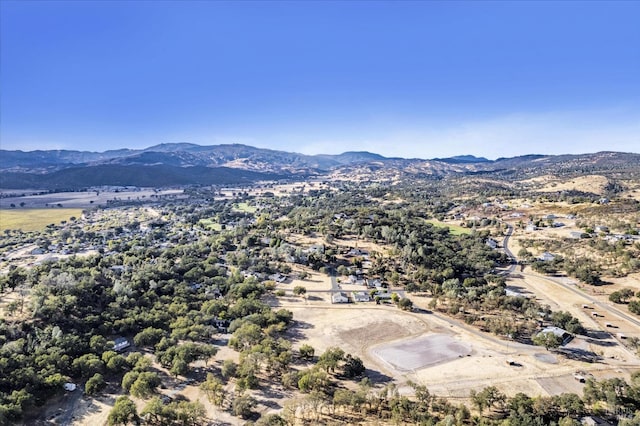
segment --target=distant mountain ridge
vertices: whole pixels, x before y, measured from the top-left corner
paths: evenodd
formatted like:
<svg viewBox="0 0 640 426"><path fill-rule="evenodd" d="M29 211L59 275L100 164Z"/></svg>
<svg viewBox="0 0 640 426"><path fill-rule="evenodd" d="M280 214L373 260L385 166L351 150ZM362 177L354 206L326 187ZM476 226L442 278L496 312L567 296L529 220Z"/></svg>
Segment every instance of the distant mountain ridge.
<svg viewBox="0 0 640 426"><path fill-rule="evenodd" d="M203 146L189 143L165 143L142 149L123 149L98 152L59 150L22 152L18 151L0 150L0 188L33 188L54 189L106 185L152 186L225 184L300 177L333 173L345 175L359 171L363 173L400 176L422 175L435 176L464 173L493 173L497 175L516 172L534 174L544 169L560 172L616 168L620 170L629 170L640 167L640 154L608 152L576 155L530 155L492 160L471 155L461 155L448 158L418 159L391 158L365 151L350 151L337 155L308 155L235 144Z"/></svg>
<svg viewBox="0 0 640 426"><path fill-rule="evenodd" d="M372 161L384 161L385 157L367 152L347 152L337 155L307 155L260 148L239 144L229 144L206 146L184 143L165 143L139 150L126 149L102 152L70 151L66 150L34 151L29 152L0 150L0 171L28 172L30 173L49 172L71 167L86 166L95 166L104 164L119 165L157 165L162 164L183 167L199 166L206 167L216 167L225 166L260 171L276 172L282 170L294 173L312 170L327 170L341 165Z"/></svg>

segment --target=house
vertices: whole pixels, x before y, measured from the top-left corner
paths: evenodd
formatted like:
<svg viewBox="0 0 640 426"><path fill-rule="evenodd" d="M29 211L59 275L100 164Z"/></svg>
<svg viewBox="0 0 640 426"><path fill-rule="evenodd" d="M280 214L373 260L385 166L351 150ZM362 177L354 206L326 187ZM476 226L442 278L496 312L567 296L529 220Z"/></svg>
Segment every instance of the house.
<svg viewBox="0 0 640 426"><path fill-rule="evenodd" d="M569 238L576 239L580 239L583 237L584 233L580 231L571 231L569 234Z"/></svg>
<svg viewBox="0 0 640 426"><path fill-rule="evenodd" d="M608 226L604 226L600 225L601 226L596 226L594 229L595 232L600 233L608 233L609 231L609 230Z"/></svg>
<svg viewBox="0 0 640 426"><path fill-rule="evenodd" d="M349 300L345 292L337 292L332 295L332 303L349 303Z"/></svg>
<svg viewBox="0 0 640 426"><path fill-rule="evenodd" d="M490 238L485 241L486 245L490 247L492 249L496 249L498 244L497 243L496 241Z"/></svg>
<svg viewBox="0 0 640 426"><path fill-rule="evenodd" d="M351 274L353 275L349 275L348 280L349 278L349 283L357 285L364 285L366 284L364 275L360 274L355 274L357 275Z"/></svg>
<svg viewBox="0 0 640 426"><path fill-rule="evenodd" d="M371 300L369 295L365 292L352 292L352 295L354 302L368 302Z"/></svg>
<svg viewBox="0 0 640 426"><path fill-rule="evenodd" d="M582 417L580 420L581 424L587 426L613 426L613 423L611 423L597 416L585 416L587 417Z"/></svg>
<svg viewBox="0 0 640 426"><path fill-rule="evenodd" d="M287 276L283 274L279 273L277 273L269 276L270 279L279 283L282 283L286 281L287 280Z"/></svg>
<svg viewBox="0 0 640 426"><path fill-rule="evenodd" d="M368 251L356 248L350 250L349 251L347 254L349 256L367 256L369 255Z"/></svg>
<svg viewBox="0 0 640 426"><path fill-rule="evenodd" d="M40 248L36 248L32 250L31 250L30 254L33 255L41 255L45 253L44 249Z"/></svg>
<svg viewBox="0 0 640 426"><path fill-rule="evenodd" d="M550 326L545 328L538 334L550 333L554 334L562 340L562 345L564 345L568 343L573 337L570 333L563 329L555 326Z"/></svg>
<svg viewBox="0 0 640 426"><path fill-rule="evenodd" d="M528 232L532 232L537 230L539 228L532 224L528 224L525 229Z"/></svg>
<svg viewBox="0 0 640 426"><path fill-rule="evenodd" d="M368 288L380 288L384 287L382 282L381 280L376 278L377 279L372 279L368 280L367 284Z"/></svg>
<svg viewBox="0 0 640 426"><path fill-rule="evenodd" d="M544 252L539 256L539 260L544 261L552 261L555 259L555 255L552 254L548 252Z"/></svg>
<svg viewBox="0 0 640 426"><path fill-rule="evenodd" d="M124 337L119 337L114 340L113 350L117 352L120 352L127 348L131 346L130 342Z"/></svg>
<svg viewBox="0 0 640 426"><path fill-rule="evenodd" d="M380 300L387 300L391 299L391 293L387 291L384 292L378 291L374 297Z"/></svg>

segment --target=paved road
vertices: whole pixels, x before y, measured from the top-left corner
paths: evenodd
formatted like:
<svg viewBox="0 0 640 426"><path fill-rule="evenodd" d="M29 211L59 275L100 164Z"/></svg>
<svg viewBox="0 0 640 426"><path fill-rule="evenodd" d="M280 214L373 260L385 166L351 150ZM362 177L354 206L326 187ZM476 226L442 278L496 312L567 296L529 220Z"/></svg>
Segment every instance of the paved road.
<svg viewBox="0 0 640 426"><path fill-rule="evenodd" d="M569 285L557 279L551 277L543 276L535 276L554 283L582 297L594 305L607 312L623 319L639 327L640 327L640 320L629 315L608 304L590 296L572 285Z"/></svg>
<svg viewBox="0 0 640 426"><path fill-rule="evenodd" d="M513 235L513 225L506 223L507 227L507 232L504 237L502 245L504 253L510 258L512 262L509 268L500 274L507 275L511 274L514 272L517 265L516 262L516 258L508 247L509 238Z"/></svg>
<svg viewBox="0 0 640 426"><path fill-rule="evenodd" d="M572 285L569 285L558 279L542 275L525 274L522 275L530 275L551 282L564 288L580 296L592 304L607 312L627 321L639 327L640 327L640 320L631 316L608 304L590 296ZM515 257L508 247L508 242L513 232L513 226L507 223L508 229L503 241L503 249L506 254L515 260ZM510 268L502 273L506 275L513 273L516 267L515 263L510 266Z"/></svg>

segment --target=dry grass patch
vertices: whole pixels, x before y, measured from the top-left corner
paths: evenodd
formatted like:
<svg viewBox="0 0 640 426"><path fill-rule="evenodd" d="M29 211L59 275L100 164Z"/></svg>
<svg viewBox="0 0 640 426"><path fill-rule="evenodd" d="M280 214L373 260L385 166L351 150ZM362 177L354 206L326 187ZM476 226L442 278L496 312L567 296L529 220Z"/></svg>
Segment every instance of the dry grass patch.
<svg viewBox="0 0 640 426"><path fill-rule="evenodd" d="M37 231L45 229L47 225L54 224L58 224L63 221L67 221L72 217L79 218L82 214L82 209L65 209L51 208L49 209L32 209L10 210L4 209L0 210L0 232L7 230Z"/></svg>

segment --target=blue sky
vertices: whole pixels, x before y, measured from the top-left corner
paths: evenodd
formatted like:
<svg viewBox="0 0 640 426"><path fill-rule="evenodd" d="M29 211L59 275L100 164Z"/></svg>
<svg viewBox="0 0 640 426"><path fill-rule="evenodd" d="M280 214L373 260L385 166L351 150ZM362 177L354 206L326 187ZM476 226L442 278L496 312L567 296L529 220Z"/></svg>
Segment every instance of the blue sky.
<svg viewBox="0 0 640 426"><path fill-rule="evenodd" d="M494 158L532 153L555 154L613 150L640 153L640 2L506 2L433 2L301 1L297 2L129 1L0 1L0 147L4 149L73 149L97 151L127 147L140 148L169 141L203 144L237 143L309 154L367 150L389 156L429 158L465 154Z"/></svg>

